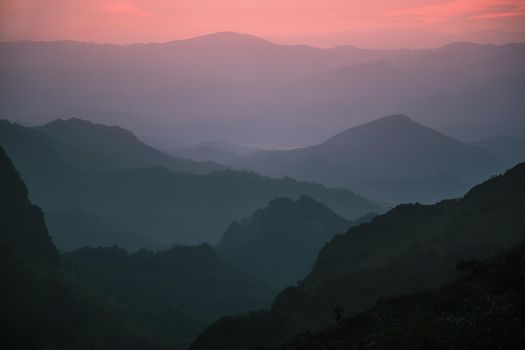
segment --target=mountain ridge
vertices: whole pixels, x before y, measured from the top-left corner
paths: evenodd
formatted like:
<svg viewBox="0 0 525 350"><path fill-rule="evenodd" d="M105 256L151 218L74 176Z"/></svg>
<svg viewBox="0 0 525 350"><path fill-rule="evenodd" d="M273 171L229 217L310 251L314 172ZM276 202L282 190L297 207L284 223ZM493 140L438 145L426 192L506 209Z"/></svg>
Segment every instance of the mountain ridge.
<svg viewBox="0 0 525 350"><path fill-rule="evenodd" d="M245 270L280 288L293 284L300 279L308 272L315 257L320 248L335 235L344 231L354 224L338 215L321 203L306 195L302 195L295 201L285 197L277 198L270 201L265 208L256 210L251 216L238 221L233 221L225 232L216 248L220 256L238 266L242 266ZM298 247L297 241L302 241Z"/></svg>
<svg viewBox="0 0 525 350"><path fill-rule="evenodd" d="M346 185L372 198L386 202L397 203L407 201L434 201L447 196L458 196L468 189L468 183L474 183L499 171L501 166L497 157L478 147L463 143L414 121L404 114L398 114L385 117L347 129L316 145L288 151L264 151L243 157L233 165L265 174L276 176L291 176L301 179L315 181L331 185ZM448 176L454 176L465 183L459 191L453 181L441 189L434 191L430 188L417 188L417 181L428 180L438 176L446 180ZM396 180L414 182L414 192L396 190Z"/></svg>
<svg viewBox="0 0 525 350"><path fill-rule="evenodd" d="M291 179L273 179L244 172L225 170L201 175L171 171L151 157L141 160L127 148L116 149L118 143L109 138L107 153L96 138L90 138L84 146L76 149L78 137L72 136L66 146L38 128L29 128L0 121L0 144L5 148L30 190L31 199L44 209L50 231L60 249L73 249L88 245L105 246L117 244L131 248L162 248L178 243L187 242L198 243L204 241L215 243L231 220L246 216L273 198L280 196L298 197L306 194L324 202L339 214L352 219L370 212L380 212L382 208L349 190L327 188L317 184L296 181ZM204 212L208 217L207 221L198 219Z"/></svg>
<svg viewBox="0 0 525 350"><path fill-rule="evenodd" d="M134 131L157 137L170 148L177 146L170 139L184 140L183 145L221 139L235 143L245 143L245 133L238 131L238 121L242 120L254 138L250 143L289 146L314 143L338 129L396 111L419 116L417 120L463 138L517 130L522 123L519 114L522 103L513 85L522 86L524 45L490 46L474 45L468 48L450 47L446 50L371 50L350 48L320 49L300 46L258 45L223 45L220 35L205 38L209 44L190 45L166 44L125 46L61 43L36 43L0 44L0 57L4 63L0 72L0 92L6 95L0 111L14 120L48 120L52 114L75 110L113 111L118 114L136 114L148 124L134 127ZM355 80L351 73L345 78L330 77L329 71L379 61L386 62L394 71L362 70L361 79ZM211 130L187 126L192 123L197 125L204 119ZM324 73L329 79L319 81L311 77ZM307 79L309 84L292 84L299 79ZM217 120L226 125L222 128L212 127ZM84 117L100 120L99 116L87 113ZM301 94L306 94L318 98L305 100ZM499 115L504 115L508 122L503 123ZM21 84L31 78L32 84ZM339 91L334 100L333 91ZM279 132L283 128L290 132Z"/></svg>
<svg viewBox="0 0 525 350"><path fill-rule="evenodd" d="M336 236L322 248L310 273L296 286L288 287L278 294L270 309L222 318L197 337L190 350L209 349L212 343L214 349L249 349L259 346L275 347L290 340L293 336L309 330L315 332L333 325L334 310L343 310L348 314L364 311L373 305L378 298L400 296L438 287L453 280L460 273L454 268L461 262L489 259L524 241L525 221L522 214L525 201L525 163L521 163L502 174L494 177L472 188L463 198L445 200L432 205L402 204L364 224L350 228L347 232Z"/></svg>

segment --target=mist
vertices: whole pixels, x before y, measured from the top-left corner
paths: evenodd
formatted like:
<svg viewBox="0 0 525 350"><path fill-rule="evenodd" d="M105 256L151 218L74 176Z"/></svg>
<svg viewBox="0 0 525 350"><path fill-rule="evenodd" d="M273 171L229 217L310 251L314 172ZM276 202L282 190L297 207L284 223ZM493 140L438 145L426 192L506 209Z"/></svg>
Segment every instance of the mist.
<svg viewBox="0 0 525 350"><path fill-rule="evenodd" d="M524 5L515 1L373 1L365 3L338 1L141 1L7 1L0 4L0 161L0 262L2 345L8 349L153 350L196 350L425 349L525 349L523 332L525 301L525 50Z"/></svg>

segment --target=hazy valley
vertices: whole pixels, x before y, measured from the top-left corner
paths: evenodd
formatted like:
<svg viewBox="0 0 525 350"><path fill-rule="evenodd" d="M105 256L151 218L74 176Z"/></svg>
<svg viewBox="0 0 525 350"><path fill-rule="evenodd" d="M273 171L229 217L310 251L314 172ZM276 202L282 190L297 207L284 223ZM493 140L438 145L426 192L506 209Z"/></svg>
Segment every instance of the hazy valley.
<svg viewBox="0 0 525 350"><path fill-rule="evenodd" d="M223 32L162 43L108 44L67 41L0 41L0 254L3 264L1 309L7 349L307 350L338 349L518 349L524 347L525 214L525 44L452 43L435 48L366 49L345 45L328 48L279 44L251 35Z"/></svg>

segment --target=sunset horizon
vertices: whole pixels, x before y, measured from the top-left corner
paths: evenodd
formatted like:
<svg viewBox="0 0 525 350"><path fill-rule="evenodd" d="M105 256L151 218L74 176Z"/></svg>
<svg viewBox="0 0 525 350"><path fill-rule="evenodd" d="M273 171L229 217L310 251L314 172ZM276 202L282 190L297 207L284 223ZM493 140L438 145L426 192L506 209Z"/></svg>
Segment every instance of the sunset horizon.
<svg viewBox="0 0 525 350"><path fill-rule="evenodd" d="M4 348L11 350L276 350L525 349L525 28L525 0L0 0L0 257L2 294L0 305Z"/></svg>
<svg viewBox="0 0 525 350"><path fill-rule="evenodd" d="M525 42L525 4L518 0L401 0L393 1L377 0L361 3L336 0L321 2L313 0L257 1L223 0L211 2L206 0L173 2L164 0L154 2L141 0L121 1L96 0L88 2L57 0L44 3L31 0L4 0L0 5L0 41L52 41L67 40L83 42L122 44L178 41L219 32L233 32L257 36L277 43L329 47L340 45L353 45L365 48L429 48L456 41L501 44L507 42Z"/></svg>

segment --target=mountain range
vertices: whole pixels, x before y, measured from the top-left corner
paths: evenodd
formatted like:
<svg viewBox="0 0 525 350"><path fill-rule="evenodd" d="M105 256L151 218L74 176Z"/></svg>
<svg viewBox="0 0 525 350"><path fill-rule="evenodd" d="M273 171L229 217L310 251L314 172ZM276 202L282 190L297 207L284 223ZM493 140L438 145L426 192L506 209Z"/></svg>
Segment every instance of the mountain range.
<svg viewBox="0 0 525 350"><path fill-rule="evenodd" d="M285 151L263 151L246 156L236 161L233 165L237 167L276 177L289 176L299 179L319 182L328 185L352 188L370 198L385 203L420 202L431 202L464 194L470 186L502 170L505 162L479 146L463 143L415 122L405 115L391 115L345 130L317 145Z"/></svg>
<svg viewBox="0 0 525 350"><path fill-rule="evenodd" d="M462 272L457 280L438 289L424 291L416 294L394 298L385 298L377 302L373 308L362 313L345 317L341 314L334 316L334 325L319 333L304 333L278 349L285 350L306 350L329 349L337 350L360 349L420 349L431 344L435 348L464 348L489 349L500 348L517 349L525 346L525 337L521 331L524 319L525 286L523 276L524 272L525 246L522 244L506 251L496 258L485 261L471 261L458 264L457 268Z"/></svg>
<svg viewBox="0 0 525 350"><path fill-rule="evenodd" d="M525 220L523 216L525 199L525 163L521 163L503 174L495 177L471 189L463 198L446 200L432 205L404 204L376 217L370 222L351 228L345 233L336 236L322 248L310 273L297 285L286 288L277 296L269 310L222 318L197 337L192 346L191 350L210 349L250 349L259 346L276 346L288 341L297 334L320 330L333 325L334 315L341 319L343 311L347 316L370 308L378 298L401 296L425 289L436 288L458 277L457 265L468 266L469 261L495 258L505 249L511 249L525 240ZM460 298L449 306L458 308ZM505 319L515 326L520 323ZM402 317L399 313L391 317Z"/></svg>
<svg viewBox="0 0 525 350"><path fill-rule="evenodd" d="M280 45L252 36L235 33L217 33L200 37L158 44L111 45L61 41L57 42L9 42L0 44L0 58L3 63L0 69L0 113L13 120L40 123L62 117L77 117L105 123L116 122L150 139L155 139L171 148L218 140L241 144L296 147L320 142L339 130L372 120L378 116L401 112L418 117L417 121L464 140L507 134L523 136L523 100L525 44L490 45L455 43L434 49L374 50L345 46L323 49L297 45Z"/></svg>
<svg viewBox="0 0 525 350"><path fill-rule="evenodd" d="M176 349L183 349L208 325L223 315L244 312L256 308L267 307L276 290L250 273L241 272L241 269L220 259L212 247L206 244L202 244L195 246L176 246L164 251L151 251L143 249L131 254L125 249L117 246L79 249L62 255L62 266L64 270L79 279L88 281L107 297L117 301L126 312L127 317L134 320L157 338Z"/></svg>
<svg viewBox="0 0 525 350"><path fill-rule="evenodd" d="M347 189L330 189L318 184L297 181L292 179L273 179L248 173L225 170L200 175L185 172L191 170L214 170L219 166L212 163L200 163L174 158L143 144L130 133L119 128L96 125L74 119L56 122L40 127L25 127L5 121L0 122L0 144L11 158L29 188L32 201L43 208L51 234L59 248L69 250L89 246L104 246L119 244L131 249L148 248L165 248L176 243L186 242L199 243L204 241L215 243L232 220L244 217L276 197L297 198L304 194L321 201L341 216L353 219L371 212L380 212L381 208Z"/></svg>
<svg viewBox="0 0 525 350"><path fill-rule="evenodd" d="M242 266L245 270L277 287L282 288L294 283L305 276L310 269L317 254L323 245L334 236L347 230L353 223L336 214L321 203L307 196L301 196L296 202L286 198L278 198L273 200L263 209L258 209L249 217L243 219L239 222L233 221L225 232L216 248L220 256L238 266Z"/></svg>
<svg viewBox="0 0 525 350"><path fill-rule="evenodd" d="M135 253L130 253L118 246L102 248L85 248L60 255L48 234L42 210L29 202L27 189L4 151L0 147L0 188L3 194L0 200L0 242L3 292L0 304L2 311L0 323L6 332L2 343L10 349L40 348L45 349L88 349L97 348L120 349L183 349L198 332L221 315L240 312L267 305L274 291L268 285L220 259L212 247L205 244L194 246L177 246L165 251L154 252L143 249Z"/></svg>
<svg viewBox="0 0 525 350"><path fill-rule="evenodd" d="M364 49L348 45L325 48L279 44L254 36L227 31L164 43L114 45L65 41L43 42L32 41L0 42L0 117L0 144L0 323L3 347L10 349L186 350L507 349L525 349L525 168L525 43L490 45L458 42L431 49ZM126 11L118 5L111 12Z"/></svg>
<svg viewBox="0 0 525 350"><path fill-rule="evenodd" d="M158 342L146 332L124 316L120 309L108 299L62 271L59 253L48 235L42 210L28 200L27 189L4 151L0 147L0 186L2 194L0 198L0 243L2 271L0 278L2 289L0 324L4 332L2 342L4 348L15 349L39 348L44 349L91 349L95 346L101 348L124 349L161 349Z"/></svg>
<svg viewBox="0 0 525 350"><path fill-rule="evenodd" d="M140 141L134 134L127 130L119 127L93 123L76 118L65 120L59 119L36 128L38 130L63 146L91 155L97 155L99 164L85 163L85 159L76 154L66 157L68 161L81 168L95 169L99 168L103 170L122 168L140 168L156 166L161 166L173 171L201 174L224 169L224 167L210 162L196 162L168 155Z"/></svg>

